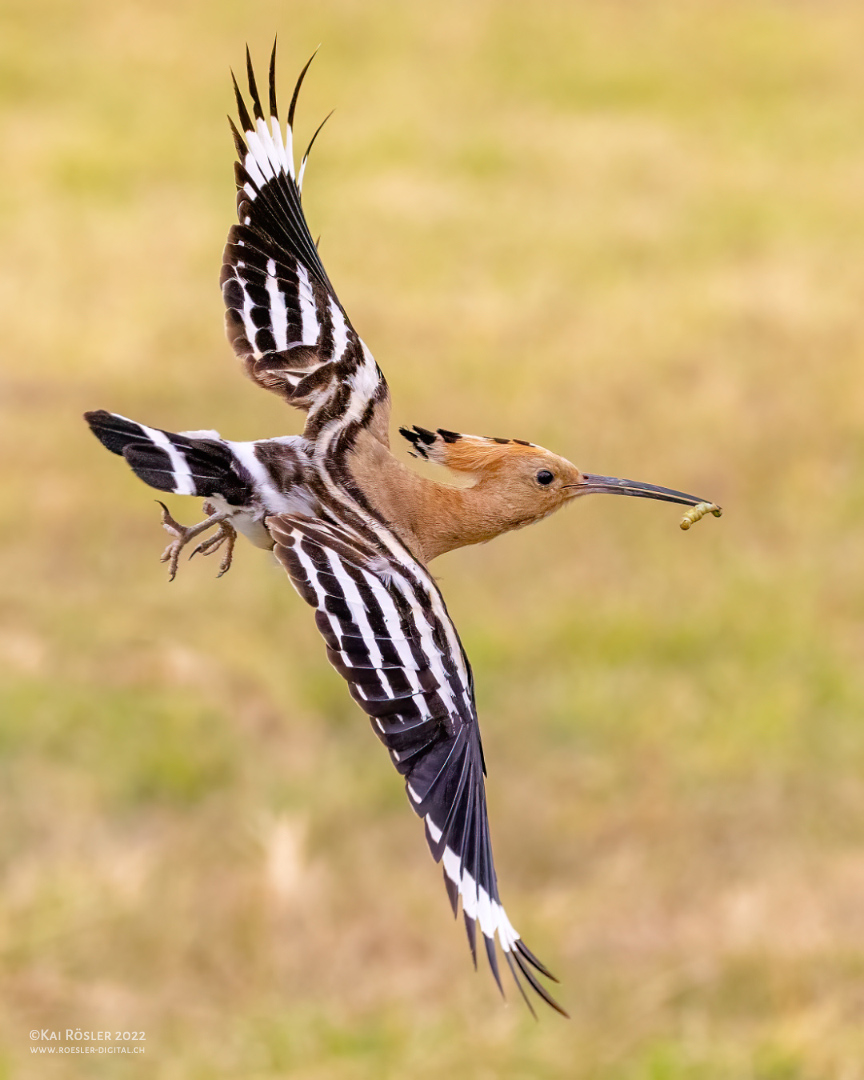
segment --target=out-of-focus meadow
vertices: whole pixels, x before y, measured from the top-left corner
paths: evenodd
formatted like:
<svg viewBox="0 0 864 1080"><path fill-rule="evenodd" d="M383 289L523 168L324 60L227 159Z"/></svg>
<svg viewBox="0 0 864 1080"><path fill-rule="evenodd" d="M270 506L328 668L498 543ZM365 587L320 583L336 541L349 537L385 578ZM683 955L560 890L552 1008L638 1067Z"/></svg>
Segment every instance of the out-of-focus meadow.
<svg viewBox="0 0 864 1080"><path fill-rule="evenodd" d="M569 1080L779 1080L864 1077L864 254L864 8L848 2L459 3L275 3L2 0L0 4L0 236L2 515L0 618L0 1076L23 1077L565 1078ZM102 406L168 429L211 427L238 439L297 432L301 418L243 379L223 336L217 269L234 208L228 71L249 41L261 67L278 30L283 103L303 60L322 41L300 105L301 134L337 106L308 168L306 210L341 299L389 377L396 421L533 439L593 470L692 490L723 503L727 514L682 534L674 506L596 497L532 529L443 558L435 568L475 669L499 877L509 914L532 948L560 975L569 1024L550 1013L533 1022L511 988L504 1006L487 971L476 974L397 774L326 659L309 614L270 557L244 543L227 578L199 558L167 585L154 495L88 434L79 414ZM145 1058L33 1057L29 1029L146 1030ZM171 509L191 523L198 505L174 498Z"/></svg>

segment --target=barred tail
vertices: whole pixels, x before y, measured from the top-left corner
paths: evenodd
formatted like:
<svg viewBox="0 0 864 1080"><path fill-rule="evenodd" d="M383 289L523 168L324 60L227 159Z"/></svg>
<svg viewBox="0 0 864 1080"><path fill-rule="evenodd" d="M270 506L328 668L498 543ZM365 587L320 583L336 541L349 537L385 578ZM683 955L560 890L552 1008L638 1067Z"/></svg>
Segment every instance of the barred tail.
<svg viewBox="0 0 864 1080"><path fill-rule="evenodd" d="M109 451L124 457L137 476L150 486L165 492L203 497L222 496L230 505L245 506L251 501L253 493L251 477L222 439L203 437L205 433L176 434L147 426L103 410L87 412L84 417L93 433Z"/></svg>

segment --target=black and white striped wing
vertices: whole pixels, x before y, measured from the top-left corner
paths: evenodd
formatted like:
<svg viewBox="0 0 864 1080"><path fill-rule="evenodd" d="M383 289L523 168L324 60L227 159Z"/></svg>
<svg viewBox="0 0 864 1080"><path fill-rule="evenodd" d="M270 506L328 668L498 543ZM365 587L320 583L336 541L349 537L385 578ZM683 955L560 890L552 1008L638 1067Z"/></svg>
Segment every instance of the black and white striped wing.
<svg viewBox="0 0 864 1080"><path fill-rule="evenodd" d="M517 969L544 1000L563 1013L534 973L554 978L531 953L511 925L500 902L491 849L484 784L484 768L470 668L438 590L419 565L389 559L340 526L287 515L268 518L268 527L276 543L275 551L300 595L316 610L315 621L325 641L330 662L347 682L352 696L370 717L373 727L404 779L411 806L425 821L426 838L435 860L442 862L447 891L456 914L460 896L469 939L476 966L476 926L479 922L492 972L501 987L495 945L495 935L525 1000Z"/></svg>
<svg viewBox="0 0 864 1080"><path fill-rule="evenodd" d="M293 151L293 120L298 93L309 64L303 69L293 94L284 133L278 117L275 84L275 43L269 71L269 120L265 116L247 49L247 70L252 117L234 80L241 132L232 124L239 161L235 166L239 223L230 229L220 278L226 309L226 335L254 381L308 413L305 435L314 439L324 427L349 421L368 422L376 405L388 402L388 388L380 369L350 323L330 283L306 223L301 204L302 181L309 149L295 174Z"/></svg>

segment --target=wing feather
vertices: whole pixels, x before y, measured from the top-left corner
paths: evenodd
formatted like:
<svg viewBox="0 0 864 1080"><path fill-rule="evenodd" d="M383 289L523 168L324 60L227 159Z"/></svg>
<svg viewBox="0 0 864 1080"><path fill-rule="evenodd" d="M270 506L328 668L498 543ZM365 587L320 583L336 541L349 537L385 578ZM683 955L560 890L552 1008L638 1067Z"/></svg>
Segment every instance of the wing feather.
<svg viewBox="0 0 864 1080"><path fill-rule="evenodd" d="M426 838L434 859L443 865L445 885L456 914L460 897L470 946L476 967L476 931L479 924L492 971L500 988L495 942L502 948L521 992L520 972L543 999L562 1012L527 964L551 979L550 974L521 943L500 902L492 854L485 795L484 770L470 670L439 594L418 565L387 558L366 540L337 525L291 515L268 518L268 527L276 542L275 552L299 594L316 609L316 623L326 642L328 657L372 722L373 729L404 779L411 806L424 821Z"/></svg>
<svg viewBox="0 0 864 1080"><path fill-rule="evenodd" d="M267 102L269 125L247 48L246 63L251 115L236 79L232 76L240 129L230 121L239 160L235 165L238 223L229 230L220 280L226 311L226 336L252 379L307 413L306 438L315 439L325 430L337 431L348 424L370 425L384 440L390 398L382 373L352 326L333 289L307 225L301 202L302 178L310 150L321 127L316 130L296 174L293 158L293 122L298 93L310 61L306 64L295 86L284 132L279 119L276 99L275 42L270 62Z"/></svg>

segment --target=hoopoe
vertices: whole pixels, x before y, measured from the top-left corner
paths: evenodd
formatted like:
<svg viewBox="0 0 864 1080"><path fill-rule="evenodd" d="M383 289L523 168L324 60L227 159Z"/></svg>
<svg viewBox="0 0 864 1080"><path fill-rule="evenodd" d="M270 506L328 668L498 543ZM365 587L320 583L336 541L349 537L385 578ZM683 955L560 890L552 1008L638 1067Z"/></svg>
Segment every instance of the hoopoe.
<svg viewBox="0 0 864 1080"><path fill-rule="evenodd" d="M493 976L501 989L495 939L529 1008L534 1011L519 976L548 1004L567 1016L537 976L555 979L522 941L501 905L492 854L484 786L485 768L470 664L427 564L446 551L488 540L546 517L574 499L597 492L657 499L697 508L705 500L673 489L583 472L566 459L530 442L462 434L445 429L399 428L414 455L472 479L470 486L454 487L414 473L394 456L389 445L390 395L383 374L342 307L318 255L301 206L302 183L311 143L295 173L293 135L295 107L309 60L297 81L283 129L277 109L273 44L266 115L247 48L246 61L252 116L234 79L240 130L231 122L239 162L235 163L238 223L230 228L221 274L228 338L250 378L307 414L302 435L247 442L230 441L211 430L171 433L101 410L84 417L105 448L124 457L137 476L157 490L204 498L205 519L191 528L179 524L162 504L162 523L173 538L162 557L173 580L181 551L197 540L191 554L222 552L220 575L230 567L238 530L259 547L273 550L300 596L312 607L330 662L344 679L403 778L411 807L423 820L433 859L442 864L445 884L455 915L460 899L475 967L478 923Z"/></svg>

